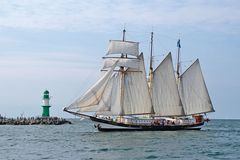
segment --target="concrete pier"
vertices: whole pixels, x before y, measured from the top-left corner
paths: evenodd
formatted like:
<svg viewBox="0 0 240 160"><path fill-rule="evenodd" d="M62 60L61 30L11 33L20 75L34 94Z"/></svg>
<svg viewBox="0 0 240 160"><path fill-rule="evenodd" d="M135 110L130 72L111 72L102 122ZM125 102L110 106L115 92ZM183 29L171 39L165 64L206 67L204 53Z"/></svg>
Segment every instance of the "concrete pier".
<svg viewBox="0 0 240 160"><path fill-rule="evenodd" d="M71 124L71 122L63 118L55 117L31 117L25 118L27 117L8 118L0 116L0 125L58 125L67 124Z"/></svg>

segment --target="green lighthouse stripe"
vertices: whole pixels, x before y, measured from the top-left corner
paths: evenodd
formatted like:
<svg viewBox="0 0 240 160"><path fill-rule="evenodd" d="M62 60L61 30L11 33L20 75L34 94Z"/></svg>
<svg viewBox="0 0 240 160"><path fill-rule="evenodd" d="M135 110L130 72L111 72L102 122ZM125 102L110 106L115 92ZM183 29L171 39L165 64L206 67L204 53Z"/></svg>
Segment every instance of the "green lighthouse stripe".
<svg viewBox="0 0 240 160"><path fill-rule="evenodd" d="M44 94L43 97L43 99L49 99L49 95L48 94Z"/></svg>
<svg viewBox="0 0 240 160"><path fill-rule="evenodd" d="M51 106L42 106L43 108L42 116L45 117L49 117L50 113L49 115L49 107Z"/></svg>

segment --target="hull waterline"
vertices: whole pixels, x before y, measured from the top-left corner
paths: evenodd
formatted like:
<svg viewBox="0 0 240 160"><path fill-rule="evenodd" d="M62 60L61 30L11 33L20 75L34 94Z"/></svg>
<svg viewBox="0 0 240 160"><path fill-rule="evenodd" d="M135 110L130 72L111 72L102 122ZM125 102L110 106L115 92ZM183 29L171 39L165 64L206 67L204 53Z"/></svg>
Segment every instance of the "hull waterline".
<svg viewBox="0 0 240 160"><path fill-rule="evenodd" d="M165 128L107 128L97 127L98 130L104 132L115 132L130 131L170 131L185 130L201 130L201 128L183 128L185 129L181 128L182 129L178 128L172 129L167 128L169 129Z"/></svg>
<svg viewBox="0 0 240 160"><path fill-rule="evenodd" d="M168 131L187 130L200 130L202 125L204 125L204 122L196 124L175 125L146 125L128 124L120 123L103 119L98 118L94 117L90 117L90 118L94 123L95 121L95 127L100 131L106 132L119 131Z"/></svg>

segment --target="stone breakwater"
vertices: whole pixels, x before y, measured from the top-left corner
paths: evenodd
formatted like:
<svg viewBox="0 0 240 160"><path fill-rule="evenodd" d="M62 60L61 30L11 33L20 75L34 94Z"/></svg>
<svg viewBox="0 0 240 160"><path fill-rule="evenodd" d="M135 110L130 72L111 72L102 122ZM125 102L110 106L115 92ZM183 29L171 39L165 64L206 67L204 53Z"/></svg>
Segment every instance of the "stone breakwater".
<svg viewBox="0 0 240 160"><path fill-rule="evenodd" d="M55 117L31 117L27 118L23 117L13 118L0 117L0 125L58 125L67 124L71 124L71 122L63 118Z"/></svg>

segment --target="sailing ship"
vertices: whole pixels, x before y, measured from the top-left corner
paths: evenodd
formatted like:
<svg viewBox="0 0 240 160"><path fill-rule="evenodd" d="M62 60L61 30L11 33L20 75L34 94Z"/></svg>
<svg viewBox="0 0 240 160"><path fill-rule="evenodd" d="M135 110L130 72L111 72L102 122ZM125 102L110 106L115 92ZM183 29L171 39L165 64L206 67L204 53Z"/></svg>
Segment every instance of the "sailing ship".
<svg viewBox="0 0 240 160"><path fill-rule="evenodd" d="M198 58L184 73L180 73L181 64L180 59L180 39L177 44L178 48L178 61L176 75L174 69L172 57L170 52L157 67L153 70L153 31L151 35L150 69L148 78L145 68L143 52L139 54L139 42L125 41L125 34L126 30L123 29L123 40L110 40L107 53L103 58L103 67L101 70L102 77L83 95L77 99L69 106L64 108L64 111L83 117L87 117L95 123L94 126L100 131L153 131L157 130L161 131L168 130L200 130L205 121L204 116L209 112L215 112L206 86Z"/></svg>

